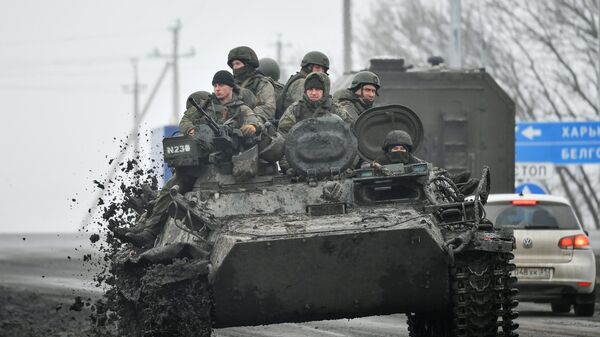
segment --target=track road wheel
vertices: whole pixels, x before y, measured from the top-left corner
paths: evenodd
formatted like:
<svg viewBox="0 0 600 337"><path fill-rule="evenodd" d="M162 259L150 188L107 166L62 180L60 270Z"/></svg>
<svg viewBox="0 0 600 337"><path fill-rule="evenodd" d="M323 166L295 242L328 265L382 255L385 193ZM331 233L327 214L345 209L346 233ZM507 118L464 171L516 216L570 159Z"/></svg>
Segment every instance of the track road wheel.
<svg viewBox="0 0 600 337"><path fill-rule="evenodd" d="M514 300L517 291L511 287L513 280L510 276L510 272L514 269L514 265L508 262L512 258L512 254L504 253L496 253L480 251L467 251L455 256L455 265L450 274L451 278L453 315L453 336L460 337L475 337L518 336L514 331L519 326L512 321L519 315L513 310L518 302ZM503 332L498 332L500 326Z"/></svg>
<svg viewBox="0 0 600 337"><path fill-rule="evenodd" d="M571 308L571 304L565 303L551 303L551 309L553 313L560 313L564 314L570 312Z"/></svg>

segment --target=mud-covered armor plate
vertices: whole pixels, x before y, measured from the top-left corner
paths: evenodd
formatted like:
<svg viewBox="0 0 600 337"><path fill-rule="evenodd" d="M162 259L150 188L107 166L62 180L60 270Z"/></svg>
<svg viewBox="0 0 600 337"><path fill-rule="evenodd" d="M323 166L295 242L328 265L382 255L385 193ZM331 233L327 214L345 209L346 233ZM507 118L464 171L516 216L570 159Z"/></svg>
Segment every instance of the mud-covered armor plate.
<svg viewBox="0 0 600 337"><path fill-rule="evenodd" d="M405 106L399 105L390 105L386 106L372 108L363 112L356 121L354 125L354 132L358 140L358 153L363 160L372 161L381 155L383 155L382 144L387 133L393 130L401 130L405 131L411 136L413 143L413 153L417 152L423 140L424 135L423 126L415 112Z"/></svg>
<svg viewBox="0 0 600 337"><path fill-rule="evenodd" d="M290 166L295 169L297 174L302 176L313 175L317 177L329 176L333 173L340 172L352 166L357 154L357 140L349 126L336 115L332 115L304 120L292 127L288 134L285 144L285 156Z"/></svg>

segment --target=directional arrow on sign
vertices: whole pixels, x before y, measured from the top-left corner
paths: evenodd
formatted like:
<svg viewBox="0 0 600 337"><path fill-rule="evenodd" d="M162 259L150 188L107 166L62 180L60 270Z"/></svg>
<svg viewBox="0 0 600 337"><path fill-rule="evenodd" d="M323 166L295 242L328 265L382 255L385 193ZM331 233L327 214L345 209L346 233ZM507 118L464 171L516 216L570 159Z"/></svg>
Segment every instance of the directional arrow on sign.
<svg viewBox="0 0 600 337"><path fill-rule="evenodd" d="M537 129L530 125L524 130L523 130L521 134L525 137L531 140L536 137L542 135L542 131L541 129Z"/></svg>

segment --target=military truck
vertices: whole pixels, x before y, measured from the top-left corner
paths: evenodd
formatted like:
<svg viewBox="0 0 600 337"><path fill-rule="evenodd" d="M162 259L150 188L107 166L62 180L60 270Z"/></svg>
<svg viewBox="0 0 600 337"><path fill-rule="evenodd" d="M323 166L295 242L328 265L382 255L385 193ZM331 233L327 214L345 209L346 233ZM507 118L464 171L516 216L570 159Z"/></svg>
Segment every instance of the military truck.
<svg viewBox="0 0 600 337"><path fill-rule="evenodd" d="M374 72L380 77L382 85L375 106L398 104L408 107L414 111L422 121L425 131L420 150L415 154L421 158L455 173L467 170L471 172L479 172L484 165L488 165L493 173L492 190L496 193L514 193L514 157L515 103L484 68L472 69L452 70L443 66L441 58L431 58L431 67L416 68L406 64L403 59L372 59L367 70ZM349 72L336 81L332 87L334 91L348 87L354 74ZM370 136L381 142L385 135L374 131Z"/></svg>
<svg viewBox="0 0 600 337"><path fill-rule="evenodd" d="M473 201L467 201L447 172L426 162L408 165L397 164L354 169L356 155L369 162L382 153L381 144L353 132L339 117L333 115L299 122L290 131L285 141L285 157L292 169L289 174L279 174L269 168L272 164L261 160L256 145L230 152L233 134L215 132L212 142L217 150L209 155L195 151L194 139L183 137L165 139L165 147L174 144L183 151L165 151L169 165L199 172L193 191L181 196L175 186L171 191L170 219L153 248L144 252L125 250L118 259L116 289L120 299L121 330L127 336L210 336L212 328L271 324L406 313L411 336L498 336L516 336L515 278L511 276L514 240L510 229L498 229L485 219L484 206L491 186L489 170L484 168ZM404 130L411 135L417 152L423 147L423 127L416 113L404 106L395 105L367 110L357 121L355 130L384 132L396 129Z"/></svg>

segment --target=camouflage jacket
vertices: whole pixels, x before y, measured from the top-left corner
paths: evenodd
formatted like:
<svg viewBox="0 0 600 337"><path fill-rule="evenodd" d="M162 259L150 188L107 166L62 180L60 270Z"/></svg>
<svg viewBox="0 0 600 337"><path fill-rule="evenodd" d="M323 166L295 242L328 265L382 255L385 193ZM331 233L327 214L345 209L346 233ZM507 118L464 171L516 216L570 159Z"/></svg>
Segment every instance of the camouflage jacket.
<svg viewBox="0 0 600 337"><path fill-rule="evenodd" d="M287 81L283 90L283 94L282 101L283 99L282 110L285 111L290 106L294 103L302 99L304 92L304 84L306 77L308 74L302 70L294 75L292 75L288 81Z"/></svg>
<svg viewBox="0 0 600 337"><path fill-rule="evenodd" d="M320 117L330 113L338 115L346 122L350 124L352 122L344 108L337 104L329 97L324 100L325 101L314 108L313 104L306 103L310 101L304 94L302 99L291 105L285 112L279 121L278 130L282 135L286 135L295 124L303 120L310 118Z"/></svg>
<svg viewBox="0 0 600 337"><path fill-rule="evenodd" d="M269 119L273 119L275 115L276 105L276 100L274 88L267 78L260 74L254 73L253 75L243 80L236 78L235 81L241 88L249 89L256 97L256 105L254 109L255 115L259 118L262 123L264 123Z"/></svg>
<svg viewBox="0 0 600 337"><path fill-rule="evenodd" d="M239 95L234 92L232 100L224 105L221 104L214 94L211 94L208 99L202 102L201 106L217 123L221 124L233 116L233 121L230 125L235 128L239 128L243 125L250 124L254 125L259 129L262 124L251 109L244 103ZM185 112L183 117L180 122L179 127L180 133L186 135L191 128L200 124L206 124L207 122L203 115L194 106L190 106Z"/></svg>
<svg viewBox="0 0 600 337"><path fill-rule="evenodd" d="M345 108L353 125L358 118L360 114L369 108L352 90L348 89L341 89L336 91L333 97L333 100L340 105Z"/></svg>

